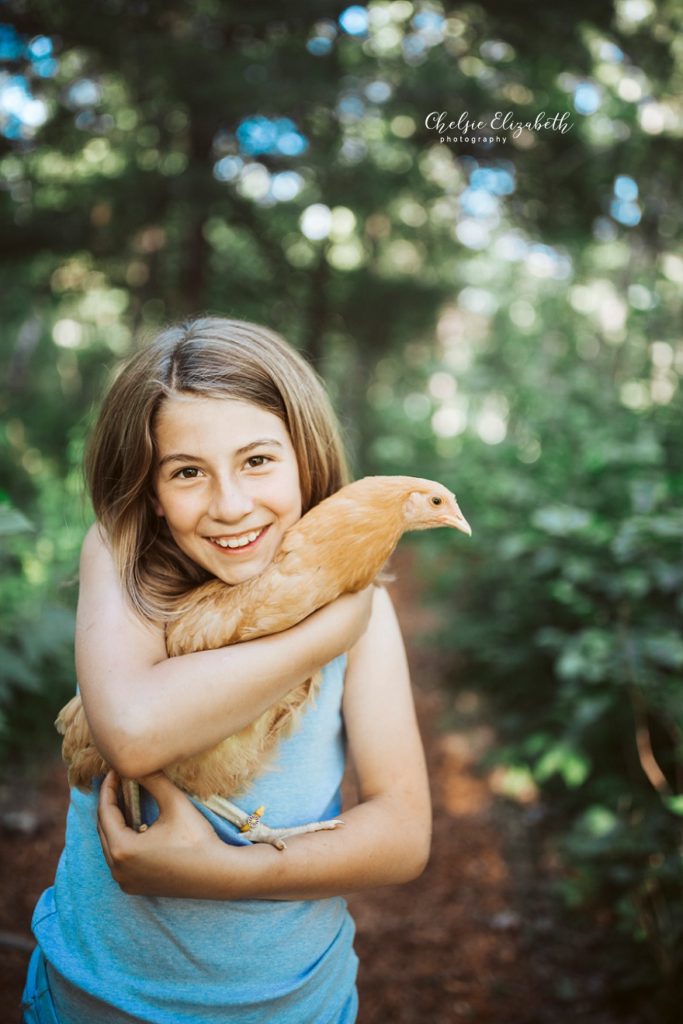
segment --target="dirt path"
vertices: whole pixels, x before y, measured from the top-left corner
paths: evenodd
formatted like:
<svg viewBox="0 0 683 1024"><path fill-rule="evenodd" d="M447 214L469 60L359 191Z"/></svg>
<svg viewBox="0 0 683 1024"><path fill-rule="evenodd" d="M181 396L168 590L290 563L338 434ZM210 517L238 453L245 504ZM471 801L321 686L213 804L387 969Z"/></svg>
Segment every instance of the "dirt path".
<svg viewBox="0 0 683 1024"><path fill-rule="evenodd" d="M361 962L359 981L361 1011L358 1024L447 1024L464 1020L483 1024L529 1024L540 1019L537 986L524 960L525 952L518 936L520 921L512 903L513 888L495 819L489 785L475 773L475 763L484 746L491 741L490 730L478 728L465 732L441 728L453 698L442 690L443 665L426 639L438 624L434 613L423 607L407 553L397 563L398 583L390 588L402 623L416 694L416 702L428 760L434 806L434 829L431 862L422 877L410 884L352 896L349 901L358 929L356 946Z"/></svg>
<svg viewBox="0 0 683 1024"><path fill-rule="evenodd" d="M454 735L436 736L432 732L435 709L429 694L419 700L428 748L435 809L432 856L424 876L409 885L351 897L350 906L358 926L357 950L361 961L360 982L361 1012L358 1024L431 1022L472 1021L501 1024L536 1020L536 999L533 981L523 962L517 935L518 919L510 900L510 876L490 812L487 788L469 773L470 753Z"/></svg>
<svg viewBox="0 0 683 1024"><path fill-rule="evenodd" d="M52 883L57 863L63 844L65 818L68 799L65 770L61 760L53 759L30 772L5 778L0 786L0 810L3 826L0 830L0 1020L5 1024L14 1024L20 1020L19 1003L30 950L34 945L30 931L30 923L34 907L40 893Z"/></svg>
<svg viewBox="0 0 683 1024"><path fill-rule="evenodd" d="M506 860L500 815L487 782L478 776L474 766L481 744L490 741L489 730L442 731L440 724L452 698L439 693L441 671L437 657L419 639L435 624L431 615L420 607L407 560L401 560L401 583L392 587L406 635L416 688L417 702L430 768L435 809L433 852L428 870L412 884L352 896L349 902L358 927L357 948L360 958L361 1024L448 1024L462 1020L486 1024L558 1024L559 1020L581 1019L583 1024L595 1024L603 1019L586 1013L574 1016L580 1005L572 999L568 1017L548 994L549 984L541 984L543 958L536 957L515 902L519 895L514 870ZM51 882L62 844L67 794L63 765L53 761L32 779L6 780L0 788L0 809L24 807L40 822L38 830L26 838L17 831L0 830L2 885L0 889L0 1021L10 1024L19 1022L18 1004L30 946L30 918L38 894ZM556 930L546 921L546 935ZM523 863L521 873L533 874Z"/></svg>

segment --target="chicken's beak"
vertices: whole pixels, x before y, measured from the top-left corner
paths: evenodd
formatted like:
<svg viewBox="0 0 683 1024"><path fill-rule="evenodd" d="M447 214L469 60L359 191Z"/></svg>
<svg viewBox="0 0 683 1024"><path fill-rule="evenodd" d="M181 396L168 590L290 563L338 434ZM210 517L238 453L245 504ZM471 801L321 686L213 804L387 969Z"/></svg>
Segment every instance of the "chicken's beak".
<svg viewBox="0 0 683 1024"><path fill-rule="evenodd" d="M442 518L443 525L452 527L470 536L472 535L472 530L469 524L461 512L457 504L454 513L445 514Z"/></svg>

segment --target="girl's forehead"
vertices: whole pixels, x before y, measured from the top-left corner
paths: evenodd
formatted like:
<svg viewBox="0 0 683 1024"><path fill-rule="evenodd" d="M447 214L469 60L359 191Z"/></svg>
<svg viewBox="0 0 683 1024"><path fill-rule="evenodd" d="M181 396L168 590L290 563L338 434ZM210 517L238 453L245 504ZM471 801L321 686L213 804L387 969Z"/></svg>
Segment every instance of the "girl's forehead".
<svg viewBox="0 0 683 1024"><path fill-rule="evenodd" d="M158 410L154 426L156 441L160 447L176 444L181 440L192 440L197 444L208 445L218 442L223 445L227 442L236 448L258 439L290 440L287 428L281 419L268 409L246 400L181 394L170 396L164 400Z"/></svg>

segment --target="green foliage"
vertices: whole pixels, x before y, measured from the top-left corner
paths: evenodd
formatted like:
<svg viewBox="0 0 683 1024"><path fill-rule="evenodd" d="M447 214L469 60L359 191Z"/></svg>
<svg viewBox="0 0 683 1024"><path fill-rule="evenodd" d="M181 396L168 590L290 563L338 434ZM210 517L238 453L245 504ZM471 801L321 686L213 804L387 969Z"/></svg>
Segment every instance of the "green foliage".
<svg viewBox="0 0 683 1024"><path fill-rule="evenodd" d="M683 520L680 509L683 459L677 439L681 426L668 403L635 412L619 401L623 382L612 370L612 351L606 347L591 360L592 374L567 369L560 352L545 361L549 389L536 391L535 374L514 377L514 392L504 384L509 369L502 360L488 369L510 405L506 439L495 447L495 469L491 454L463 441L453 481L475 533L470 546L447 561L448 538L435 539L433 557L441 598L452 610L453 623L443 641L455 647L459 663L466 654L468 685L484 688L496 710L501 743L494 756L537 786L566 866L562 892L570 907L609 908L622 940L604 956L611 970L625 970L614 991L650 992L663 1012L681 976L681 888L683 881L680 816L683 781L683 650L680 629L683 606ZM623 363L643 361L647 353L631 340L623 339ZM538 457L529 465L521 456L530 434L540 439ZM641 949L638 972L626 970L637 947ZM542 350L543 338L531 337L526 345Z"/></svg>
<svg viewBox="0 0 683 1024"><path fill-rule="evenodd" d="M75 684L72 647L74 622L76 560L78 547L83 531L84 516L79 510L79 475L75 470L64 480L55 477L43 467L40 474L38 499L33 522L11 505L6 495L0 495L0 573L2 580L0 610L0 764L10 758L40 756L41 750L55 749L57 744L52 724L58 710L73 693ZM81 446L75 446L75 458L81 455Z"/></svg>

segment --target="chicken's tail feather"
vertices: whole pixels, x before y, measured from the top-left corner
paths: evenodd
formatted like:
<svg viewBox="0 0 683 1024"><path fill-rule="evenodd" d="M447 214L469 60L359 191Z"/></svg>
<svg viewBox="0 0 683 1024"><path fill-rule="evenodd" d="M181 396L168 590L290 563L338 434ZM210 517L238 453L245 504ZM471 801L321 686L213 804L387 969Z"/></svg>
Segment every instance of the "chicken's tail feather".
<svg viewBox="0 0 683 1024"><path fill-rule="evenodd" d="M67 766L68 781L70 786L85 790L92 789L92 779L107 772L109 767L94 745L80 696L75 696L60 711L55 723L58 732L64 737L62 745L62 756Z"/></svg>

